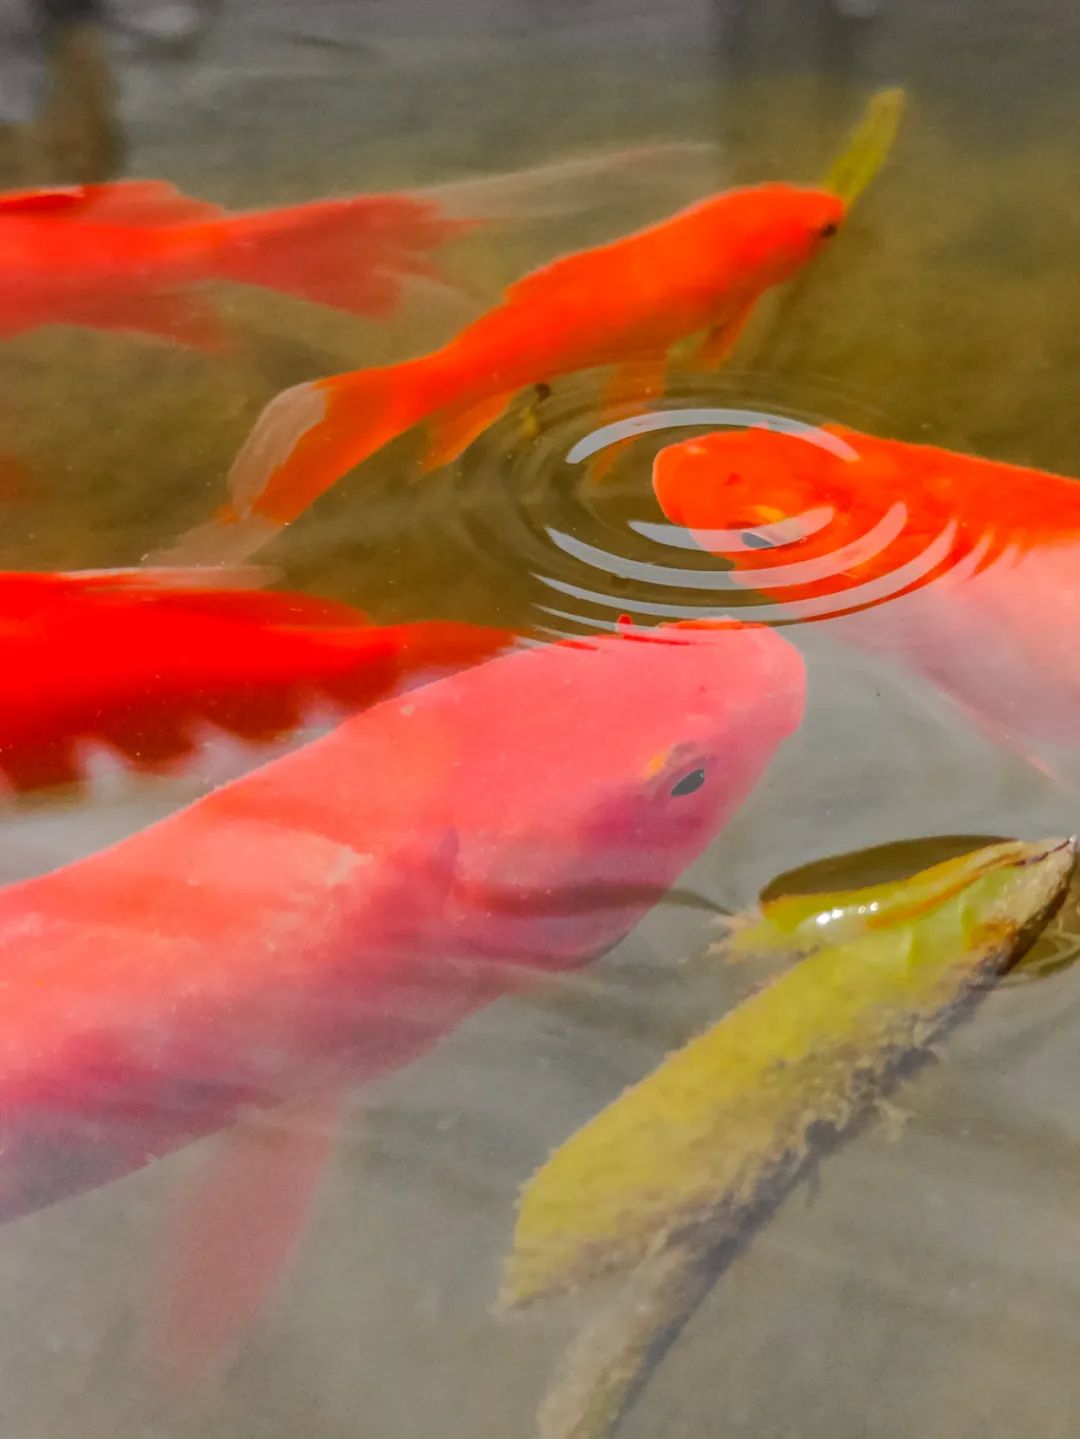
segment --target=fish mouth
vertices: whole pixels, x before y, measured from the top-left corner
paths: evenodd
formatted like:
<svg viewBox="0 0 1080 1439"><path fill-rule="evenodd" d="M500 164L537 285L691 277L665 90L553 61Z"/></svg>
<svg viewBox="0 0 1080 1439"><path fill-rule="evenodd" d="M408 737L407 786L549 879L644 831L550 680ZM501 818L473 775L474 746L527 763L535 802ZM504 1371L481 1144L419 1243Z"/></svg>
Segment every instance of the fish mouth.
<svg viewBox="0 0 1080 1439"><path fill-rule="evenodd" d="M583 965L612 947L635 923L639 915L654 907L666 890L662 885L621 880L553 887L541 885L535 887L486 884L459 888L456 897L466 931L475 928L467 947L474 956L515 964L543 963L546 968Z"/></svg>

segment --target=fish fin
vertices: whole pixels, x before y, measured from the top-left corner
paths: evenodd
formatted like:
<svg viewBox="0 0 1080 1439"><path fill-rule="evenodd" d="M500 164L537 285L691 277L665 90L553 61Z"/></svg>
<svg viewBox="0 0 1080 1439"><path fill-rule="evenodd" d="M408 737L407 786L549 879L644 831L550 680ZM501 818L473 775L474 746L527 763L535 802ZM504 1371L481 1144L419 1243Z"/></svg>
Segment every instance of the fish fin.
<svg viewBox="0 0 1080 1439"><path fill-rule="evenodd" d="M75 213L85 208L87 186L72 185L31 189L0 194L0 221L8 218L57 216L61 217Z"/></svg>
<svg viewBox="0 0 1080 1439"><path fill-rule="evenodd" d="M121 567L96 570L60 571L57 577L81 586L121 591L133 590L178 591L217 589L236 590L261 589L277 577L273 567L251 564L239 564L231 566L219 566L212 569L198 566Z"/></svg>
<svg viewBox="0 0 1080 1439"><path fill-rule="evenodd" d="M7 192L0 196L0 219L21 217L42 218L107 225L154 226L189 223L221 216L225 212L215 204L186 196L168 182L156 180L132 180L83 185L58 186Z"/></svg>
<svg viewBox="0 0 1080 1439"><path fill-rule="evenodd" d="M954 707L989 744L1013 755L1059 789L1069 791L1072 787L1058 768L1028 746L1007 726L963 702L959 698L949 695L949 699Z"/></svg>
<svg viewBox="0 0 1080 1439"><path fill-rule="evenodd" d="M444 218L435 202L402 194L361 196L317 202L285 209L231 217L221 222L225 241L212 268L217 277L268 288L372 318L391 315L400 303L403 282L412 275L449 283L431 257L437 249L478 222Z"/></svg>
<svg viewBox="0 0 1080 1439"><path fill-rule="evenodd" d="M117 288L98 295L81 297L56 313L56 322L97 329L124 331L149 335L183 347L210 352L228 349L229 333L212 304L196 292L152 292Z"/></svg>
<svg viewBox="0 0 1080 1439"><path fill-rule="evenodd" d="M425 472L447 465L460 456L479 436L502 416L512 402L516 391L491 396L478 403L435 416L429 423L428 443L420 467Z"/></svg>
<svg viewBox="0 0 1080 1439"><path fill-rule="evenodd" d="M214 518L186 533L173 545L145 556L150 564L237 564L247 559L282 530L342 476L422 418L429 409L425 358L392 366L359 370L296 385L280 393L266 405L234 460L228 475L229 500Z"/></svg>
<svg viewBox="0 0 1080 1439"><path fill-rule="evenodd" d="M201 222L220 217L226 212L216 204L185 195L169 182L158 180L126 180L81 186L81 203L67 212L73 217L94 224L143 227L171 226Z"/></svg>
<svg viewBox="0 0 1080 1439"><path fill-rule="evenodd" d="M686 367L692 371L707 371L717 368L728 359L749 319L756 302L756 295L734 305L725 318L709 330L698 347L686 362Z"/></svg>
<svg viewBox="0 0 1080 1439"><path fill-rule="evenodd" d="M212 567L152 567L116 570L62 572L55 577L79 591L117 598L127 604L142 598L174 613L212 615L255 626L261 631L271 626L294 631L318 629L320 639L328 639L327 630L342 631L343 642L358 637L358 631L396 636L400 630L405 636L396 642L404 646L412 629L424 629L423 624L372 628L365 614L347 604L302 592L270 590L263 587L275 576L271 567L250 565ZM464 631L471 633L471 626L457 626ZM477 635L499 633L476 630Z"/></svg>
<svg viewBox="0 0 1080 1439"><path fill-rule="evenodd" d="M334 1150L342 1118L343 1096L337 1092L290 1101L271 1114L241 1126L227 1136L223 1152L186 1197L171 1224L148 1331L151 1360L168 1383L187 1387L229 1362L240 1347L279 1282L302 1237Z"/></svg>
<svg viewBox="0 0 1080 1439"><path fill-rule="evenodd" d="M600 401L601 423L606 424L639 413L642 401L663 394L666 386L667 354L662 351L656 355L629 360L615 367L605 384ZM586 474L590 483L600 483L609 477L619 459L632 442L628 438L610 444L596 454L587 467Z"/></svg>
<svg viewBox="0 0 1080 1439"><path fill-rule="evenodd" d="M628 360L614 367L605 384L600 401L602 421L606 422L635 412L638 401L664 393L666 382L667 360L666 352L662 351L657 354Z"/></svg>
<svg viewBox="0 0 1080 1439"><path fill-rule="evenodd" d="M248 558L269 543L284 530L285 526L255 515L240 516L231 506L223 506L217 516L188 530L171 544L147 553L142 559L146 568L200 568L209 582L220 570L225 572L244 565Z"/></svg>

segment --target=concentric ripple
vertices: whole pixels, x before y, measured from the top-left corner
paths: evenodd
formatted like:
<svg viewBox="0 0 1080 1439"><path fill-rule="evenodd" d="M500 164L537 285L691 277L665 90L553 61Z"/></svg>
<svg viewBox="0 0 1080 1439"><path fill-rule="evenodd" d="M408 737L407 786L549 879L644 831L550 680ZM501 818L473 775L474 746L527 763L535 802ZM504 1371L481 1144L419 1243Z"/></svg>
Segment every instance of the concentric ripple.
<svg viewBox="0 0 1080 1439"><path fill-rule="evenodd" d="M798 415L772 407L776 400L747 402L747 383L709 379L650 403L648 411L596 426L595 386L579 376L515 414L475 446L458 472L457 518L466 529L469 548L527 585L540 634L562 634L613 627L620 615L639 620L711 618L727 614L786 626L872 607L923 585L953 563L958 526L951 520L912 557L910 546L891 564L890 553L906 532L909 516L903 502L894 503L861 534L814 555L756 569L746 564L747 548L776 551L827 531L836 516L828 505L810 508L755 528L690 532L659 519L650 481L652 461L663 447L720 429L758 427L784 433L846 461L858 458L850 444L822 428L822 415ZM619 463L607 478L592 480L588 467L615 447ZM840 583L841 577L872 561L876 577L861 584ZM822 394L822 401L851 412L850 395ZM784 601L784 591L814 586L814 597ZM964 559L964 568L976 568L986 547L977 545ZM729 556L741 556L737 575Z"/></svg>

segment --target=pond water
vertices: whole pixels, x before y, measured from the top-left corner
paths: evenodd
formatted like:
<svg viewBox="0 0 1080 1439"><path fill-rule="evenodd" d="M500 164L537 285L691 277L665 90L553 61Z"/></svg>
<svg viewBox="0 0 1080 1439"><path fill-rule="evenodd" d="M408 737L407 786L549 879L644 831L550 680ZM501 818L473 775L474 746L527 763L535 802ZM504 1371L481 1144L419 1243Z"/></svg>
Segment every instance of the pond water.
<svg viewBox="0 0 1080 1439"><path fill-rule="evenodd" d="M520 1185L571 1131L762 978L707 956L720 916L745 909L777 874L893 840L965 835L1040 837L1077 829L1080 773L1066 736L1032 756L975 723L911 656L838 620L792 617L662 523L649 476L662 447L712 427L675 424L676 411L745 412L852 429L1061 473L1080 474L1074 391L1080 360L1080 113L1075 88L1080 12L1062 0L940 0L744 5L735 0L467 0L232 0L186 5L117 0L56 32L52 62L29 5L6 0L0 10L1 182L15 187L124 176L159 177L231 209L280 207L327 195L446 187L643 145L671 145L630 165L563 170L501 186L505 216L457 241L447 267L459 286L408 285L399 311L375 322L262 289L220 287L232 347L214 355L109 330L45 325L0 344L1 443L28 471L0 495L0 566L53 571L133 565L213 512L230 462L264 404L286 386L362 365L391 363L442 344L527 269L651 222L716 189L768 179L818 180L874 87L903 84L909 101L893 155L835 240L789 290L766 296L724 369L675 381L606 483L592 486L574 449L598 430L596 374L558 378L528 423L517 406L451 465L417 480L420 433L408 432L353 471L261 554L278 585L355 605L379 624L438 619L502 627L535 640L690 614L741 613L776 622L808 665L807 714L745 803L667 899L595 966L483 1009L423 1057L357 1092L313 1222L282 1285L236 1359L192 1393L164 1394L146 1379L139 1344L168 1206L210 1155L212 1139L0 1230L0 1430L11 1439L497 1438L531 1435L549 1372L582 1317L575 1300L503 1320L491 1312ZM734 1261L624 1422L625 1439L694 1436L1071 1436L1077 1433L1080 1387L1073 1356L1080 1334L1080 985L1068 966L1002 985L897 1099L910 1116L898 1140L867 1132L830 1157ZM94 851L207 791L206 775L188 772L13 804L1 815L0 879L15 882ZM1023 707L1031 677L977 620L959 641L965 664ZM1068 568L1032 559L1014 584L1032 583L1030 635L1062 629L1070 613ZM495 748L521 723L512 706L480 718ZM69 104L57 144L41 139L51 93Z"/></svg>

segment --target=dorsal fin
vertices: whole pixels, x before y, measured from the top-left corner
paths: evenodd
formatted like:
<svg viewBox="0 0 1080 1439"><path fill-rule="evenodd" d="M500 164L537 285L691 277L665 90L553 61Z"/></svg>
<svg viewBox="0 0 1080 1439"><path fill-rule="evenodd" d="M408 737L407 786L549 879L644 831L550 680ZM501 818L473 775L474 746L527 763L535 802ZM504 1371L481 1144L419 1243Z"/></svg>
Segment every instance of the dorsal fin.
<svg viewBox="0 0 1080 1439"><path fill-rule="evenodd" d="M49 218L97 224L149 227L190 223L221 217L225 212L217 205L187 196L170 183L158 180L131 180L94 185L66 186L0 193L0 219L19 216Z"/></svg>

